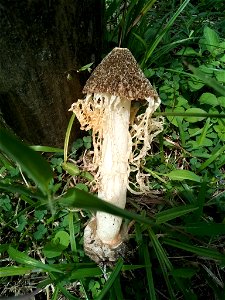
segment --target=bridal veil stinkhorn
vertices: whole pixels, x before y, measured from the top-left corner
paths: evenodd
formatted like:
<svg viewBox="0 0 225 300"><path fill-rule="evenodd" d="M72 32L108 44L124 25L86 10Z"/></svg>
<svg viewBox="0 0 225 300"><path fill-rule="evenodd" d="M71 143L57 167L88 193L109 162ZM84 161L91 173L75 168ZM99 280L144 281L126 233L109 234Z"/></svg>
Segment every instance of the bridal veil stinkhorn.
<svg viewBox="0 0 225 300"><path fill-rule="evenodd" d="M93 161L89 167L96 171L96 179L98 190L98 197L107 201L121 208L125 208L127 188L130 192L137 194L148 192L147 175L141 173L141 163L151 147L150 145L152 140L162 129L163 119L152 118L152 113L156 110L160 103L160 99L148 80L144 75L130 51L125 48L115 48L108 54L96 68L88 80L83 90L86 95L85 99L79 100L73 104L70 110L75 113L81 125L82 130L92 130L94 153ZM85 229L84 234L84 247L85 251L91 258L97 262L106 261L115 261L121 254L124 250L124 234L122 228L122 218L103 212L97 212L95 217L91 220ZM141 100L145 107L144 112L137 112ZM130 182L129 176L131 171L135 179L134 183Z"/></svg>

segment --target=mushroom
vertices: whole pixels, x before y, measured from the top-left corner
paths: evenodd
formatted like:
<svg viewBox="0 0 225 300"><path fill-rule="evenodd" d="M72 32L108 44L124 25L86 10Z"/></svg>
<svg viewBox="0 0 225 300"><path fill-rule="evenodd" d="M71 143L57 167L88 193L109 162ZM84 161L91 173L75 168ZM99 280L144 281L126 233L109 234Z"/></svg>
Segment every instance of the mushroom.
<svg viewBox="0 0 225 300"><path fill-rule="evenodd" d="M130 192L137 194L146 193L149 189L146 174L142 174L141 169L141 163L144 164L143 160L150 148L153 137L162 131L163 123L162 118L152 118L152 114L160 104L160 100L156 92L148 80L144 75L130 51L125 48L114 48L102 61L95 69L90 77L87 81L83 91L86 95L85 99L79 100L71 106L70 110L75 113L81 125L82 130L92 130L94 152L93 161L91 165L96 172L95 178L98 188L98 197L107 201L121 208L125 208L127 188ZM98 263L104 261L114 261L123 254L125 248L124 243L125 235L122 224L122 218L99 211L87 225L84 232L84 247L86 254ZM137 114L140 101L147 107L144 112ZM133 184L129 178L130 172L134 174L135 181Z"/></svg>

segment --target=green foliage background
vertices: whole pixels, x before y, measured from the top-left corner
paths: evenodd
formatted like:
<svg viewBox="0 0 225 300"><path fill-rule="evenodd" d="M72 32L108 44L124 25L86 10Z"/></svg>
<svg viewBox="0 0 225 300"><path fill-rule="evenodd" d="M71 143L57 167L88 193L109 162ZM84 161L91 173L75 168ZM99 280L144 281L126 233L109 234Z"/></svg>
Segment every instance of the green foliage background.
<svg viewBox="0 0 225 300"><path fill-rule="evenodd" d="M80 169L79 164L75 164L83 150L92 148L90 135L74 141L71 151L68 151L68 143L74 117L72 117L66 134L64 150L41 146L33 147L37 151L55 153L46 160L3 130L0 130L0 207L1 239L0 250L2 266L0 268L0 286L5 295L11 294L5 287L11 282L29 277L29 284L44 290L50 283L55 287L50 299L60 299L62 294L67 299L185 299L225 299L224 249L225 235L225 198L224 194L225 132L224 120L225 98L225 33L224 4L222 0L176 1L136 0L132 1L108 0L105 4L104 25L104 43L103 56L116 46L126 47L130 49L138 61L146 76L156 88L162 101L161 109L154 115L165 115L164 131L153 143L151 156L145 158L145 171L150 177L150 187L158 193L149 198L144 197L139 200L129 195L127 209L124 211L112 206L88 193L88 184L93 178L91 174ZM108 267L97 266L86 257L83 251L83 229L92 212L100 209L122 216L128 220L136 220L129 232L129 250L126 257L119 259L114 266Z"/></svg>

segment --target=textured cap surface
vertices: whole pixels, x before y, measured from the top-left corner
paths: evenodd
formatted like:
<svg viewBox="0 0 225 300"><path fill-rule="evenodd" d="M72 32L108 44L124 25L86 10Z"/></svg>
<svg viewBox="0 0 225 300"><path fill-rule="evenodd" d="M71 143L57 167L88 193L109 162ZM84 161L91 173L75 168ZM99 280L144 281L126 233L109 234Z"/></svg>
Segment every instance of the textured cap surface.
<svg viewBox="0 0 225 300"><path fill-rule="evenodd" d="M95 69L87 81L85 86L83 90L84 93L108 93L117 96L124 97L130 100L139 99L145 99L149 97L153 97L153 98L158 96L156 92L138 65L135 59L129 49L125 48L114 48L102 61Z"/></svg>

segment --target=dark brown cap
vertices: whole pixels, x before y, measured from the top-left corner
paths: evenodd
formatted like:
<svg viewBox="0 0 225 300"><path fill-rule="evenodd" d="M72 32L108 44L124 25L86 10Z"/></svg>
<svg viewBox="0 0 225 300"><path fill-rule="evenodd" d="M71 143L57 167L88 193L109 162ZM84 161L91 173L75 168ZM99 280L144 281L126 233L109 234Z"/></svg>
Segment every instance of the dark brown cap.
<svg viewBox="0 0 225 300"><path fill-rule="evenodd" d="M139 99L145 99L149 97L158 97L156 92L138 65L135 59L129 49L125 48L114 48L102 61L95 69L87 81L82 93L105 93L126 98L130 100Z"/></svg>

